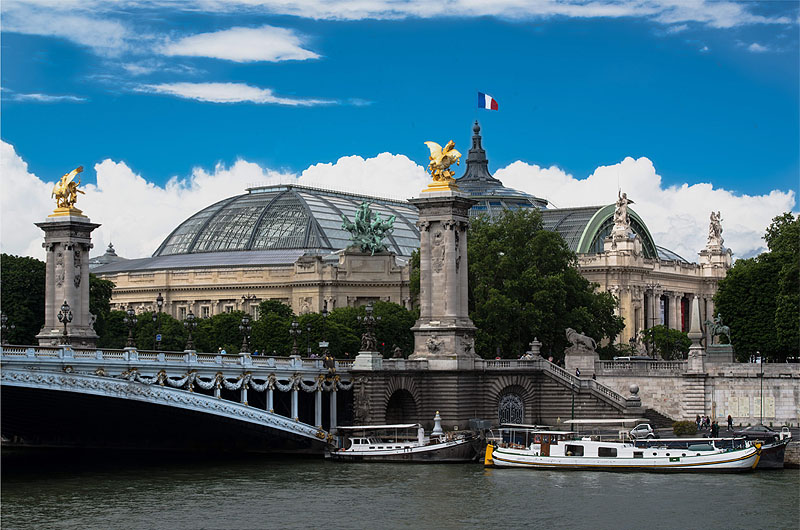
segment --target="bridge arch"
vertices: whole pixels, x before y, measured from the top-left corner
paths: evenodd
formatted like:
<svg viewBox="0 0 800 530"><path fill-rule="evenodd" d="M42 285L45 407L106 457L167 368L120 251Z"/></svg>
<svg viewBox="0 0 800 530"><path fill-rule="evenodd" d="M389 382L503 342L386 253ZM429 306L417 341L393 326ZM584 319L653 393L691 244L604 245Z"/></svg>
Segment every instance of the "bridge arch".
<svg viewBox="0 0 800 530"><path fill-rule="evenodd" d="M530 378L519 375L506 375L493 380L488 389L488 402L494 412L496 420L500 423L521 423L532 422L534 416L535 390Z"/></svg>
<svg viewBox="0 0 800 530"><path fill-rule="evenodd" d="M420 392L415 381L412 377L404 376L390 378L387 385L384 397L384 402L385 418L387 423L406 423L415 420L418 416L419 408L421 401Z"/></svg>

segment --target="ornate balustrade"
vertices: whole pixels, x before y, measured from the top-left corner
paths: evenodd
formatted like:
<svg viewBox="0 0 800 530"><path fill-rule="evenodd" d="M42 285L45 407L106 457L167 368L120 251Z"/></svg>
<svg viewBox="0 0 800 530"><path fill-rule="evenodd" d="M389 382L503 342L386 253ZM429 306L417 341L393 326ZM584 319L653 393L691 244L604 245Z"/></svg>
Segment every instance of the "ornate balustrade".
<svg viewBox="0 0 800 530"><path fill-rule="evenodd" d="M659 375L657 374L669 375L684 374L687 370L687 361L606 361L604 360L595 362L595 370L598 375L620 375L633 373L642 374Z"/></svg>

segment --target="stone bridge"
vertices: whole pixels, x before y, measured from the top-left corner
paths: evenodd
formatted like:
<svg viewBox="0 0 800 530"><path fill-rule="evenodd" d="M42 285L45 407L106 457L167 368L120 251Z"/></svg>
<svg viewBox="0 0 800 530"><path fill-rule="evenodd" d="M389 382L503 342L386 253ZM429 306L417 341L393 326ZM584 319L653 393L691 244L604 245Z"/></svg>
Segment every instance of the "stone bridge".
<svg viewBox="0 0 800 530"><path fill-rule="evenodd" d="M132 349L114 350L2 346L0 350L2 402L2 434L5 442L14 445L175 449L218 449L272 452L320 452L335 430L340 414L349 420L352 383L346 369L346 362L338 362L336 371L325 369L321 359L281 358L242 355L222 355L191 352L157 352Z"/></svg>

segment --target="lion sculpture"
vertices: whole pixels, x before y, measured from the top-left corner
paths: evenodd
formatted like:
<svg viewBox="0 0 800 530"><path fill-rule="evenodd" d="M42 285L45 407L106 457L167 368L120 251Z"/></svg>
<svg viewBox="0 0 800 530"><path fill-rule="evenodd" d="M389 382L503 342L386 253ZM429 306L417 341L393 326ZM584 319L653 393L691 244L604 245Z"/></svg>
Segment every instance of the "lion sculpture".
<svg viewBox="0 0 800 530"><path fill-rule="evenodd" d="M582 334L571 328L566 328L566 337L574 349L586 349L591 351L595 351L597 345L594 339L586 335Z"/></svg>

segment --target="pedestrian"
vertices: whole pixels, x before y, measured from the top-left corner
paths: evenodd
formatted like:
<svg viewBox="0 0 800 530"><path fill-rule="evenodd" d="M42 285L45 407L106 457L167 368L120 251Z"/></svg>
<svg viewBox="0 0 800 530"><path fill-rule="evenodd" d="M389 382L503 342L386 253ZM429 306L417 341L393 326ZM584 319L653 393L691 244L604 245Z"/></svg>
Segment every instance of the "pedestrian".
<svg viewBox="0 0 800 530"><path fill-rule="evenodd" d="M222 349L221 347L220 354L225 355L227 354L227 352L223 347Z"/></svg>
<svg viewBox="0 0 800 530"><path fill-rule="evenodd" d="M714 420L711 425L711 430L712 438L717 438L719 434L719 426L718 421Z"/></svg>
<svg viewBox="0 0 800 530"><path fill-rule="evenodd" d="M699 414L697 415L696 416L696 421L695 419L696 425L696 430L699 431L700 431L701 427L701 418Z"/></svg>
<svg viewBox="0 0 800 530"><path fill-rule="evenodd" d="M259 354L258 348L257 350L256 348L252 355L254 356L258 356Z"/></svg>
<svg viewBox="0 0 800 530"><path fill-rule="evenodd" d="M733 426L733 420L731 415L729 414L727 418L728 430L729 431L731 431Z"/></svg>

